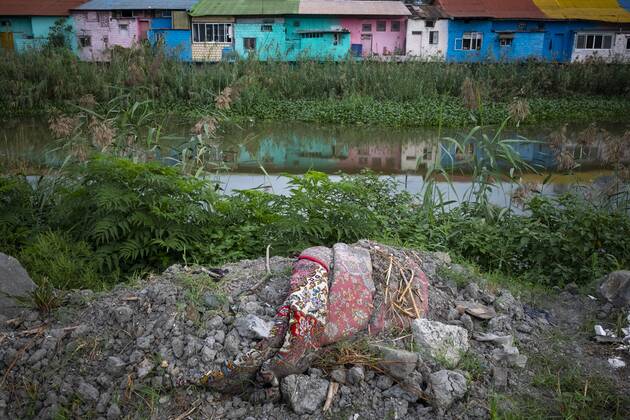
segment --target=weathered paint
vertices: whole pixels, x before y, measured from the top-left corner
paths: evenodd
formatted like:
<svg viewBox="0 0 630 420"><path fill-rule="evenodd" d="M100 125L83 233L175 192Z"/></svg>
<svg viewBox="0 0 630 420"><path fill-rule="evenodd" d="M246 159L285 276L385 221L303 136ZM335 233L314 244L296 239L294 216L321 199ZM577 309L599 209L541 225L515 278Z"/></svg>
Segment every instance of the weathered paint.
<svg viewBox="0 0 630 420"><path fill-rule="evenodd" d="M76 27L77 41L86 36L90 38L90 45L82 47L80 41L78 47L78 54L81 60L90 61L108 61L111 57L111 49L116 46L124 48L131 48L136 46L139 40L140 34L139 18L114 18L111 11L73 11L72 14Z"/></svg>
<svg viewBox="0 0 630 420"><path fill-rule="evenodd" d="M626 0L616 1L618 0L533 0L534 4L548 17L554 19L590 20L595 21L620 22L630 22L630 1Z"/></svg>
<svg viewBox="0 0 630 420"><path fill-rule="evenodd" d="M445 60L448 47L448 20L444 19L434 20L434 27L426 27L426 19L409 19L407 22L406 47L407 55L433 60ZM437 32L437 43L430 44L430 32Z"/></svg>
<svg viewBox="0 0 630 420"><path fill-rule="evenodd" d="M192 50L191 29L173 29L173 19L170 17L157 17L151 19L151 28L147 33L148 40L153 45L158 45L165 50L167 54L182 61L192 61Z"/></svg>
<svg viewBox="0 0 630 420"><path fill-rule="evenodd" d="M343 25L342 20L331 17L293 16L285 19L287 54L287 60L292 61L300 59L333 60L340 60L346 58L350 52L350 40L351 34L346 31L347 27ZM320 33L322 37L312 38L306 38L304 32Z"/></svg>
<svg viewBox="0 0 630 420"><path fill-rule="evenodd" d="M485 60L498 61L519 61L529 59L534 59L547 61L566 62L571 61L574 45L575 33L582 31L589 31L604 25L600 23L581 21L531 21L509 20L451 20L448 27L448 42L447 61L464 62L477 62ZM482 44L480 50L462 50L462 41L464 34L473 32L482 33ZM501 45L501 37L512 37L511 45Z"/></svg>
<svg viewBox="0 0 630 420"><path fill-rule="evenodd" d="M7 33L12 33L12 36L6 35L7 39L12 38L13 42L13 50L20 52L35 48L40 48L48 43L48 37L51 29L57 20L64 19L66 25L70 25L73 29L74 33L74 22L66 16L0 16L0 22L5 22L0 27L0 32ZM72 49L76 50L76 38L70 33L68 40Z"/></svg>
<svg viewBox="0 0 630 420"><path fill-rule="evenodd" d="M284 60L287 56L287 47L284 18L237 18L235 25L235 35L234 48L237 54L243 58L256 58L263 61L272 60ZM245 40L249 38L254 38L256 46L255 50L249 50L245 48ZM262 30L262 25L265 25L265 31Z"/></svg>
<svg viewBox="0 0 630 420"><path fill-rule="evenodd" d="M362 55L365 57L375 55L403 55L405 51L406 25L406 18L400 17L359 18L352 17L343 17L340 24L351 32L351 45L361 45ZM377 21L386 21L385 31L377 31ZM396 21L400 23L400 31L392 31L392 22ZM371 25L371 31L363 31L363 24Z"/></svg>
<svg viewBox="0 0 630 420"><path fill-rule="evenodd" d="M576 31L573 35L572 41L574 46L571 57L571 61L580 62L595 59L607 61L630 62L630 28L625 28L625 31L620 33L616 31L594 28L588 32L588 30ZM611 48L607 49L579 49L577 41L578 36L583 35L595 35L593 34L611 36L612 40Z"/></svg>

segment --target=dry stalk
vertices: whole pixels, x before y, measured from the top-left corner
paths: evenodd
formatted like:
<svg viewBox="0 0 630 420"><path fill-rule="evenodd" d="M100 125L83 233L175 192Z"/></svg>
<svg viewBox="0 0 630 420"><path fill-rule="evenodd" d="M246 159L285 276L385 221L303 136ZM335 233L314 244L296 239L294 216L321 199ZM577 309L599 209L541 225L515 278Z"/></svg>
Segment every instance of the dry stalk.
<svg viewBox="0 0 630 420"><path fill-rule="evenodd" d="M339 387L339 383L335 382L331 382L329 385L326 400L323 409L324 412L327 412L330 408L332 404L333 399L338 390Z"/></svg>

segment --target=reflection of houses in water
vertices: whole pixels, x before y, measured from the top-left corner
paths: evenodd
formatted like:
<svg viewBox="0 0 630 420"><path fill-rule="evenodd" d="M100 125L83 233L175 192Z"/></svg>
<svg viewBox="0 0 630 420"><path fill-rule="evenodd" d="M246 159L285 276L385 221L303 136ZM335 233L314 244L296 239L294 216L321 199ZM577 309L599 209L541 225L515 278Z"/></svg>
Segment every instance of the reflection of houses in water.
<svg viewBox="0 0 630 420"><path fill-rule="evenodd" d="M339 162L339 169L348 172L353 172L368 168L377 172L385 171L392 172L399 172L401 164L401 148L400 144L390 144L374 145L366 144L349 148L347 159Z"/></svg>
<svg viewBox="0 0 630 420"><path fill-rule="evenodd" d="M290 138L281 140L268 137L258 142L243 145L239 146L236 158L238 168L244 169L258 168L262 166L269 171L279 170L292 171L304 171L310 169L322 171L333 171L339 167L341 162L348 157L348 148L344 145L338 145L335 139L326 142L321 139L308 139L291 136Z"/></svg>
<svg viewBox="0 0 630 420"><path fill-rule="evenodd" d="M521 158L526 163L536 169L553 169L556 165L555 159L553 154L546 143L524 141L510 143L510 145ZM480 160L484 158L484 150L473 141L465 143L462 149L450 143L441 143L439 149L440 158L439 156L440 163L443 167L447 168L460 165L470 161L474 157Z"/></svg>
<svg viewBox="0 0 630 420"><path fill-rule="evenodd" d="M439 160L440 150L439 143L431 141L421 141L417 143L407 143L401 147L401 161L400 168L402 172L410 171L414 171L422 167L426 168L432 166Z"/></svg>

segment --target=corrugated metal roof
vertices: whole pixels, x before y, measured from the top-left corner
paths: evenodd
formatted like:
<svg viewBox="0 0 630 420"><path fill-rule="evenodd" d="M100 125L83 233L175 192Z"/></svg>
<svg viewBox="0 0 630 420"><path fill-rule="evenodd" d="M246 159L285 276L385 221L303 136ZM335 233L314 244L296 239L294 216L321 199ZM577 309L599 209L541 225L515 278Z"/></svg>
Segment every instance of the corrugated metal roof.
<svg viewBox="0 0 630 420"><path fill-rule="evenodd" d="M399 1L369 1L347 0L301 0L299 4L299 14L308 15L332 15L345 16L349 15L364 16L408 16L412 14L403 3Z"/></svg>
<svg viewBox="0 0 630 420"><path fill-rule="evenodd" d="M536 6L532 0L439 0L439 3L442 8L449 16L459 18L469 18L482 17L504 19L512 18L517 19L545 19L547 16Z"/></svg>
<svg viewBox="0 0 630 420"><path fill-rule="evenodd" d="M86 0L0 0L0 15L11 16L65 16L69 15L69 10L77 7Z"/></svg>
<svg viewBox="0 0 630 420"><path fill-rule="evenodd" d="M146 10L150 9L169 10L189 10L196 2L196 0L93 0L75 8L79 10Z"/></svg>
<svg viewBox="0 0 630 420"><path fill-rule="evenodd" d="M630 11L621 6L626 6L630 8L630 2L626 0L533 0L536 5L550 18L557 19L569 19L592 20L611 22L630 22Z"/></svg>
<svg viewBox="0 0 630 420"><path fill-rule="evenodd" d="M430 19L434 20L442 18L447 18L449 17L444 11L441 7L434 5L407 5L412 14L414 18L426 19Z"/></svg>
<svg viewBox="0 0 630 420"><path fill-rule="evenodd" d="M297 14L298 10L299 0L201 0L193 6L190 14L193 16L247 16L282 15Z"/></svg>

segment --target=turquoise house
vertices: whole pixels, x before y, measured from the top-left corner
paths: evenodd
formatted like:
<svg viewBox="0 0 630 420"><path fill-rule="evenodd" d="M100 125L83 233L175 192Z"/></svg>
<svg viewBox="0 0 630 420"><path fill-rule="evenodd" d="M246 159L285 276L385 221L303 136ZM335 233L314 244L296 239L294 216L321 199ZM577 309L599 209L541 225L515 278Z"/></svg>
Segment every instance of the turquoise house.
<svg viewBox="0 0 630 420"><path fill-rule="evenodd" d="M77 49L73 20L69 18L69 10L82 4L85 0L61 0L57 1L35 0L26 1L14 0L1 0L0 5L0 49L4 51L16 51L20 52L35 48L40 48L48 43L50 32L58 20L65 26L70 26L71 30L67 34L67 40L72 49Z"/></svg>

